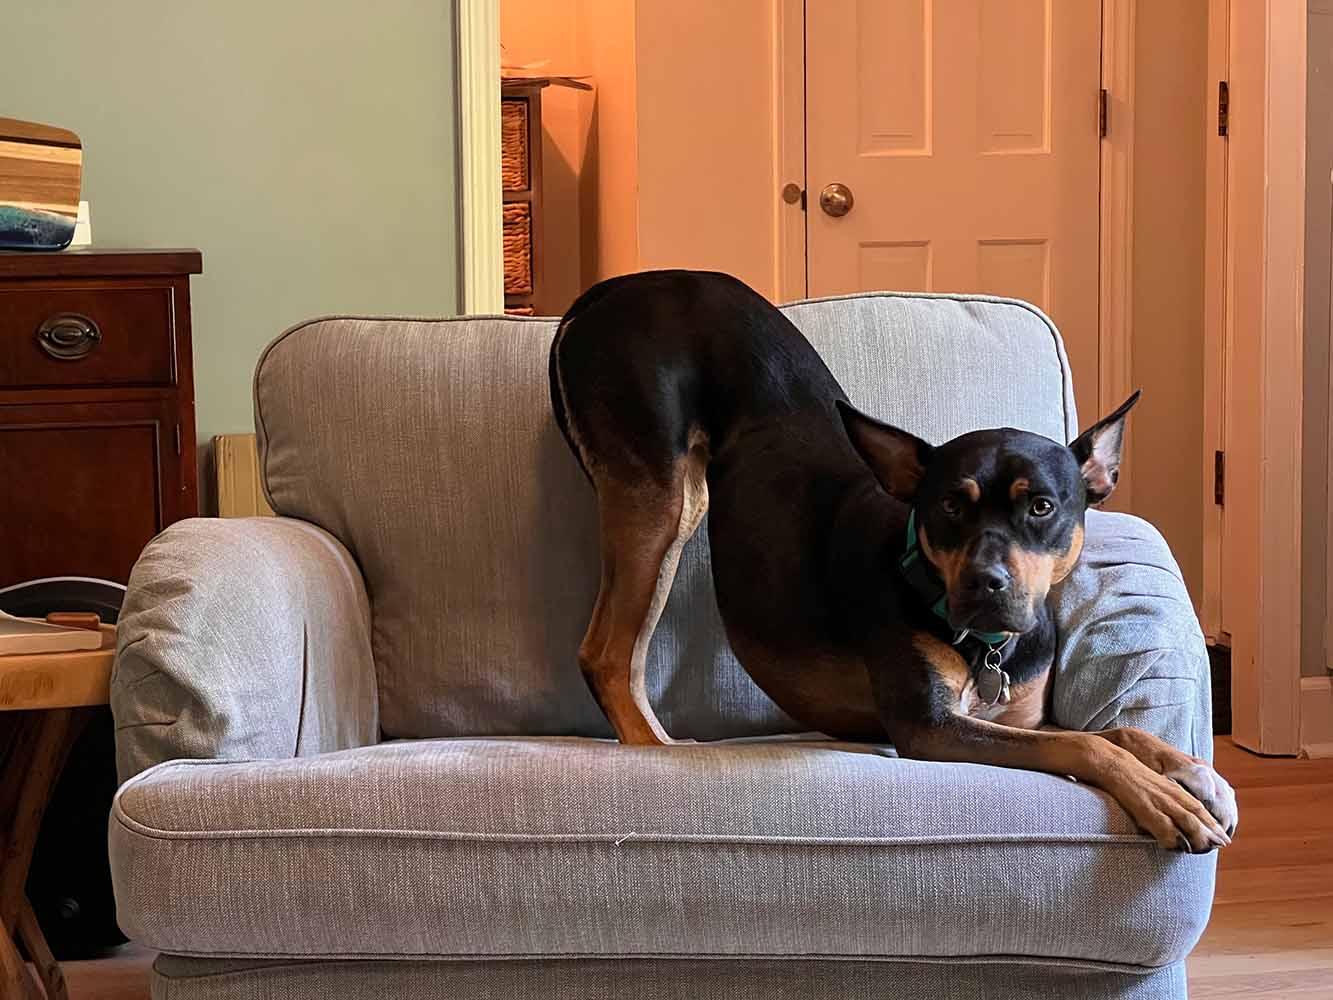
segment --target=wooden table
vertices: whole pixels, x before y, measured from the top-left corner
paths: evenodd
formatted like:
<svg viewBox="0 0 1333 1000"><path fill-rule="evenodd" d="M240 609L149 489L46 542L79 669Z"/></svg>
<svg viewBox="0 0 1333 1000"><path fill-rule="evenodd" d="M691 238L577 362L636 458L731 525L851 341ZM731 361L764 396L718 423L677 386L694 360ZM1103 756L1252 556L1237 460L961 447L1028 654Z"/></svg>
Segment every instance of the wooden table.
<svg viewBox="0 0 1333 1000"><path fill-rule="evenodd" d="M100 650L30 655L0 656L0 925L0 997L18 1000L40 1000L44 992L46 1000L68 1000L62 972L46 942L24 890L35 843L47 803L73 743L86 723L90 707L107 704L115 641L115 628L103 625ZM21 941L41 980L41 991L28 972L15 941Z"/></svg>

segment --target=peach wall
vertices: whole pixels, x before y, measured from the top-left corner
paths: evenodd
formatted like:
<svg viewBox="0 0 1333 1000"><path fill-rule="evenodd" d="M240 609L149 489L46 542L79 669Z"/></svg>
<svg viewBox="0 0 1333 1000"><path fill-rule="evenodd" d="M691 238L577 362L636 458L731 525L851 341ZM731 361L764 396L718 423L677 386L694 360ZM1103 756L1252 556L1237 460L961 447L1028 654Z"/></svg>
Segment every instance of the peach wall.
<svg viewBox="0 0 1333 1000"><path fill-rule="evenodd" d="M591 75L595 90L591 93L553 86L543 92L543 163L546 289L538 302L539 312L561 314L581 291L602 277L637 269L637 139L635 125L634 5L620 0L501 0L501 38L507 61L526 63L550 60L544 71L556 75Z"/></svg>
<svg viewBox="0 0 1333 1000"><path fill-rule="evenodd" d="M641 267L689 267L722 270L736 275L770 298L776 297L775 279L777 187L775 181L773 0L638 0L637 58L638 64L639 243Z"/></svg>
<svg viewBox="0 0 1333 1000"><path fill-rule="evenodd" d="M636 5L628 0L577 0L577 20L581 58L594 77L597 89L586 160L581 182L583 232L590 234L582 250L582 270L585 286L605 277L639 269L637 74L635 62Z"/></svg>
<svg viewBox="0 0 1333 1000"><path fill-rule="evenodd" d="M767 295L775 297L777 197L773 112L773 32L775 0L740 0L722 5L708 0L501 0L501 36L509 58L522 62L550 59L551 73L590 73L596 88L594 96L549 87L544 95L548 298L540 303L543 311L560 313L580 290L602 278L643 268L678 266L717 269L736 274Z"/></svg>
<svg viewBox="0 0 1333 1000"><path fill-rule="evenodd" d="M579 209L579 178L584 162L593 107L593 95L567 88L547 87L543 93L543 170L545 229L545 288L536 304L539 312L556 313L564 310L581 289L581 221ZM500 0L501 38L506 60L521 63L550 60L548 71L554 74L575 74L587 72L580 58L576 22L567 5L533 0Z"/></svg>

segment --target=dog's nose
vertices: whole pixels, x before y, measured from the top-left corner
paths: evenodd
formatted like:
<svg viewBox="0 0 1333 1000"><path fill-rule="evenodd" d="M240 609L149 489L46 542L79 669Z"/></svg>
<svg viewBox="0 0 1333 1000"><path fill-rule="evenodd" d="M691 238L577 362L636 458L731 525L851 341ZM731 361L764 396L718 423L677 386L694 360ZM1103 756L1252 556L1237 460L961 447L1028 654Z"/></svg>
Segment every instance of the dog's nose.
<svg viewBox="0 0 1333 1000"><path fill-rule="evenodd" d="M1008 590L1012 578L1002 565L995 564L973 568L966 581L967 590L974 592L983 592L991 594L998 594Z"/></svg>

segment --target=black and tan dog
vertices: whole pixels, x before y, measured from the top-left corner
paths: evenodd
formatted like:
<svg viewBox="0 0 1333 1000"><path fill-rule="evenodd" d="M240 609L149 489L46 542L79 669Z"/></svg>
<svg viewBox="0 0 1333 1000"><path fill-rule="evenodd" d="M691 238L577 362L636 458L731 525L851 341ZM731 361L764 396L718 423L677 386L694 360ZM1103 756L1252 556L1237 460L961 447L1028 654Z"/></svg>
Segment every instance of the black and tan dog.
<svg viewBox="0 0 1333 1000"><path fill-rule="evenodd" d="M1163 847L1201 852L1229 843L1236 818L1234 793L1212 768L1141 731L1121 728L1097 733L1043 730L1056 633L1046 606L1048 589L1068 574L1081 554L1085 509L1109 496L1117 479L1124 421L1137 396L1067 446L1012 428L973 432L937 447L856 411L809 342L777 309L739 281L720 274L670 271L613 278L585 292L562 320L550 354L551 393L557 421L597 492L602 584L578 658L589 685L623 743L670 743L648 703L644 673L648 643L662 611L683 547L707 512L717 603L736 657L760 687L792 717L833 737L893 742L904 757L987 763L1070 775L1110 792Z"/></svg>

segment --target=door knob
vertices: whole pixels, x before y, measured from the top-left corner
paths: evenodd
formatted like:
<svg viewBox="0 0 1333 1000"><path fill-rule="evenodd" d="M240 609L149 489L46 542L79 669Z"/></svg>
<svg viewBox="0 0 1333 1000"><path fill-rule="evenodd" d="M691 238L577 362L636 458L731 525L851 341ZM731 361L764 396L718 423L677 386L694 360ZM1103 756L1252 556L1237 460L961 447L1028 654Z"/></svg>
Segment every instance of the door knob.
<svg viewBox="0 0 1333 1000"><path fill-rule="evenodd" d="M843 217L850 212L854 204L854 198L851 190L844 184L835 182L824 187L820 193L819 201L821 209L828 215L835 218Z"/></svg>

